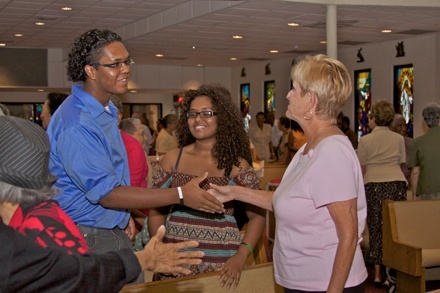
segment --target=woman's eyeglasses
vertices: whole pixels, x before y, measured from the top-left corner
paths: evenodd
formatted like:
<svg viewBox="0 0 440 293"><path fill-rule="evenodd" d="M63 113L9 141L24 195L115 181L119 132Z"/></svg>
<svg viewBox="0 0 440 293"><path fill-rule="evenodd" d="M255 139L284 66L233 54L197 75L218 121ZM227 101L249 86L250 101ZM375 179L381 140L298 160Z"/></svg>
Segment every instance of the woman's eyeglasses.
<svg viewBox="0 0 440 293"><path fill-rule="evenodd" d="M186 113L186 117L187 119L191 118L195 119L198 116L200 116L200 118L209 118L218 115L218 113L213 111L203 111L199 112L188 112Z"/></svg>

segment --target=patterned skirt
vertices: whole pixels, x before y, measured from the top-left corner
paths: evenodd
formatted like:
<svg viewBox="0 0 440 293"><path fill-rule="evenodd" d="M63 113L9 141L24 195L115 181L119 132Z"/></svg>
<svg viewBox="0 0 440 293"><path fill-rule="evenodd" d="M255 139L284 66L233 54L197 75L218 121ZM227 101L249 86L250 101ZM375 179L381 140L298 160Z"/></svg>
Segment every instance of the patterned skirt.
<svg viewBox="0 0 440 293"><path fill-rule="evenodd" d="M372 264L382 264L382 228L383 224L382 219L382 204L383 200L403 201L407 199L407 183L404 181L394 181L390 182L382 182L374 183L372 182L365 184L365 189L367 204L367 223L369 230L369 252L366 261Z"/></svg>

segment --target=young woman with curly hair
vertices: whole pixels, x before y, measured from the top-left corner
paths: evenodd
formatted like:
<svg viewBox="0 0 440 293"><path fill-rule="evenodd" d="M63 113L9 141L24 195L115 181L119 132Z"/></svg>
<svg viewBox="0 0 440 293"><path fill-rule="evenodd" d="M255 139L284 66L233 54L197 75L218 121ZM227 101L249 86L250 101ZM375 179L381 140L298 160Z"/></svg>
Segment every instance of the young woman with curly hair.
<svg viewBox="0 0 440 293"><path fill-rule="evenodd" d="M244 129L244 124L238 109L232 100L229 91L221 85L204 85L196 90L191 90L186 93L183 112L180 118L177 133L179 141L179 148L168 152L161 161L161 168L154 178L154 186L160 188L165 188L181 186L193 178L208 172L208 178L200 184L202 189L209 189L209 183L214 183L220 185L238 185L258 189L260 180L252 167L249 139ZM194 265L190 267L192 274L196 274L219 271L220 285L228 288L237 286L246 260L261 236L265 223L264 210L251 205L246 205L245 209L249 220L244 237L241 241L240 233L234 215L234 202L225 204L226 213L218 214L202 212L180 205L174 205L167 209L151 209L148 222L149 231L152 236L159 226L166 223L167 233L164 238L164 242L179 242L191 239L199 242L198 249L206 252L201 265ZM154 280L166 279L175 277L170 275L156 274Z"/></svg>

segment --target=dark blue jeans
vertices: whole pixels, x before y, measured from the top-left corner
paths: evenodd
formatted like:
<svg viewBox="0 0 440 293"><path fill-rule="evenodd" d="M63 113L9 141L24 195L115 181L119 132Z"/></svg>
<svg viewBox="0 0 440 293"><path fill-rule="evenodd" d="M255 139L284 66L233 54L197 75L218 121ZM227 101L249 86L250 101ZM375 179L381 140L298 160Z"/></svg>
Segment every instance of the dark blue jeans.
<svg viewBox="0 0 440 293"><path fill-rule="evenodd" d="M100 229L77 225L78 228L86 240L87 244L91 253L103 253L111 251L115 251L128 248L133 250L133 246L129 238L125 233L125 231L119 228L107 229ZM145 273L141 272L138 278L132 284L138 284L144 282L144 274Z"/></svg>
<svg viewBox="0 0 440 293"><path fill-rule="evenodd" d="M119 228L107 229L102 229L94 228L78 225L78 227L81 232L86 240L87 244L89 248L90 252L97 253L102 253L119 250L127 248L133 249L133 245L131 244L130 240L123 230Z"/></svg>

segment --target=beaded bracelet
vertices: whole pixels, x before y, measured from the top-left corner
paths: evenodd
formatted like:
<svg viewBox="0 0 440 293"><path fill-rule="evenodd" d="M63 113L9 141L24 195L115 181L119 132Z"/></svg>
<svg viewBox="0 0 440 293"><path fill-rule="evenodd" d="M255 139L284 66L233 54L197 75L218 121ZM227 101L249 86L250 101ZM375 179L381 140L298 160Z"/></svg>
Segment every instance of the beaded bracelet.
<svg viewBox="0 0 440 293"><path fill-rule="evenodd" d="M241 242L241 246L242 245L248 248L250 252L250 254L253 254L253 250L252 246L244 242Z"/></svg>

